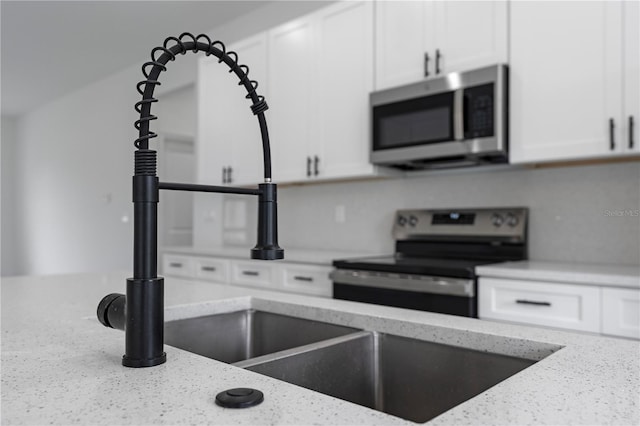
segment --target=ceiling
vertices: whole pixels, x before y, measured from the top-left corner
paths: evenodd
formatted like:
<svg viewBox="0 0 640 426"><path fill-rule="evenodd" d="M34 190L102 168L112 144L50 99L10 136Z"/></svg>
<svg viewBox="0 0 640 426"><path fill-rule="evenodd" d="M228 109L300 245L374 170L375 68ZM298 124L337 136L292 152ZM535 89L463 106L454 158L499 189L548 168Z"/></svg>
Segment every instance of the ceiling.
<svg viewBox="0 0 640 426"><path fill-rule="evenodd" d="M1 0L0 4L1 24L1 109L3 115L16 116L83 86L99 80L135 64L140 64L148 58L151 48L160 45L167 36L180 34L186 30L197 34L208 31L268 3L267 1L75 1L11 1Z"/></svg>

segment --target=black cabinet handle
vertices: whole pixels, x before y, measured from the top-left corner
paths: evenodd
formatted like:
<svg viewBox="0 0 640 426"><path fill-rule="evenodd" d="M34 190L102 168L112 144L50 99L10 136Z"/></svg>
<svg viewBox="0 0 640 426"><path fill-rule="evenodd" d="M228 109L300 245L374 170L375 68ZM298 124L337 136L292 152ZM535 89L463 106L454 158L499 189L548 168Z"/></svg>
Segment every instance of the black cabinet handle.
<svg viewBox="0 0 640 426"><path fill-rule="evenodd" d="M227 168L225 167L223 167L222 172L222 183L225 184L227 183Z"/></svg>
<svg viewBox="0 0 640 426"><path fill-rule="evenodd" d="M519 299L515 301L517 302L515 303L520 304L532 305L541 306L551 306L551 302L535 301Z"/></svg>
<svg viewBox="0 0 640 426"><path fill-rule="evenodd" d="M629 147L631 150L634 146L634 118L633 116L629 116Z"/></svg>
<svg viewBox="0 0 640 426"><path fill-rule="evenodd" d="M243 273L241 274L248 276L259 276L259 272L255 271L245 270L241 272Z"/></svg>
<svg viewBox="0 0 640 426"><path fill-rule="evenodd" d="M320 160L318 156L314 156L314 175L317 176L318 176L319 172L319 162Z"/></svg>
<svg viewBox="0 0 640 426"><path fill-rule="evenodd" d="M308 156L307 159L307 177L311 177L311 171L312 161L311 157Z"/></svg>
<svg viewBox="0 0 640 426"><path fill-rule="evenodd" d="M424 55L424 76L427 77L429 76L429 69L428 71L429 65L429 55L430 54L426 53Z"/></svg>
<svg viewBox="0 0 640 426"><path fill-rule="evenodd" d="M228 182L226 183L232 183L232 171L233 171L232 167L228 167Z"/></svg>
<svg viewBox="0 0 640 426"><path fill-rule="evenodd" d="M313 278L312 277L302 276L294 276L294 280L299 281L309 282L313 282Z"/></svg>
<svg viewBox="0 0 640 426"><path fill-rule="evenodd" d="M442 56L439 49L436 49L436 60L435 71L436 75L440 74L440 60Z"/></svg>
<svg viewBox="0 0 640 426"><path fill-rule="evenodd" d="M208 272L212 272L216 271L216 268L211 266L203 266L201 269L204 271Z"/></svg>
<svg viewBox="0 0 640 426"><path fill-rule="evenodd" d="M169 264L170 267L175 268L182 268L183 266L183 264L181 263L173 262Z"/></svg>
<svg viewBox="0 0 640 426"><path fill-rule="evenodd" d="M615 148L615 137L614 133L615 129L615 123L613 118L610 118L609 123L609 128L610 146L610 150L614 150Z"/></svg>

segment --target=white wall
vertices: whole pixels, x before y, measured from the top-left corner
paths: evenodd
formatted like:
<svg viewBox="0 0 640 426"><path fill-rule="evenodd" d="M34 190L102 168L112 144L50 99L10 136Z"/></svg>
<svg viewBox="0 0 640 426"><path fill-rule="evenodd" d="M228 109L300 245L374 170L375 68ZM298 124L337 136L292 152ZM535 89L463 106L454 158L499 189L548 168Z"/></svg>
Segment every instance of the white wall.
<svg viewBox="0 0 640 426"><path fill-rule="evenodd" d="M23 257L22 249L18 236L17 205L18 197L16 177L16 152L18 137L15 118L2 117L1 125L1 199L1 228L0 232L1 238L1 252L0 275L5 276L20 275L24 269L21 261Z"/></svg>

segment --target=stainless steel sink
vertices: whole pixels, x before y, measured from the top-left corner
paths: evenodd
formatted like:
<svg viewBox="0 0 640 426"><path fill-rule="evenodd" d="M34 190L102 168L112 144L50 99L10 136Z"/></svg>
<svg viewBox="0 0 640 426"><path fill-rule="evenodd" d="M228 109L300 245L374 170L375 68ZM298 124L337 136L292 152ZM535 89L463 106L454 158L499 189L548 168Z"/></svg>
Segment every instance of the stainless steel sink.
<svg viewBox="0 0 640 426"><path fill-rule="evenodd" d="M237 365L262 374L419 423L427 421L469 399L533 364L533 361L374 332L359 332L354 334L290 351L270 359L248 360Z"/></svg>
<svg viewBox="0 0 640 426"><path fill-rule="evenodd" d="M340 336L359 331L356 329L322 322L253 310L242 311L178 320L165 323L165 343L184 350L224 362L232 363Z"/></svg>

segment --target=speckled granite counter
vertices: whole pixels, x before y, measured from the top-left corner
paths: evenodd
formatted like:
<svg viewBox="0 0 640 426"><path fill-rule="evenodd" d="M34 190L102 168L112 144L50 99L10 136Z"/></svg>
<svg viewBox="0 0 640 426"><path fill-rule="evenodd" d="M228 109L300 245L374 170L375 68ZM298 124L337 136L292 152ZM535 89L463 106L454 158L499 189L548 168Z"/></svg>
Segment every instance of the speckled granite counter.
<svg viewBox="0 0 640 426"><path fill-rule="evenodd" d="M2 280L2 424L403 424L412 424L398 418L167 346L168 362L161 366L145 369L126 369L120 364L124 343L124 333L102 327L94 318L97 302L107 293L124 291L126 273L14 278ZM427 340L538 359L562 347L539 362L432 420L428 424L640 424L640 343L495 323L430 313L254 290L206 283L167 279L166 284L166 306L208 302L167 308L166 320L251 307ZM238 386L255 387L265 392L265 401L259 406L244 410L223 409L212 402L218 391Z"/></svg>
<svg viewBox="0 0 640 426"><path fill-rule="evenodd" d="M334 259L341 259L380 255L380 253L368 252L344 252L329 250L316 250L302 249L287 247L285 251L285 261L288 262L327 265L331 265ZM197 247L184 246L180 247L170 247L163 249L163 253L181 254L185 255L223 257L245 259L248 257L250 248L230 247L211 247L207 248Z"/></svg>
<svg viewBox="0 0 640 426"><path fill-rule="evenodd" d="M640 289L640 266L624 266L596 264L559 263L535 261L516 261L480 266L476 268L476 273L481 276L486 276L504 278L558 282L591 285L632 288Z"/></svg>

